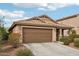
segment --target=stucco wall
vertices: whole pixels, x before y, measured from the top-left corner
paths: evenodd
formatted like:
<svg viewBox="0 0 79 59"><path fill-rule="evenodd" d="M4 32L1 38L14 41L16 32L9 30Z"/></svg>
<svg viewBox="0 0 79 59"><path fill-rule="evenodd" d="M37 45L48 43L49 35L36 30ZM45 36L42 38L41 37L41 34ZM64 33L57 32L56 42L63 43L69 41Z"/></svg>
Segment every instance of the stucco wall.
<svg viewBox="0 0 79 59"><path fill-rule="evenodd" d="M27 28L37 28L41 29L39 28L48 29L52 29L52 41L56 41L56 34L55 36L56 31L51 27L42 27L30 26L21 26L21 31L22 29L22 28L26 27ZM22 31L21 34L22 35L23 35ZM23 38L23 37L24 36L20 37ZM54 31L54 32L53 33L53 31Z"/></svg>
<svg viewBox="0 0 79 59"><path fill-rule="evenodd" d="M68 31L70 30L64 30L64 36L68 36Z"/></svg>
<svg viewBox="0 0 79 59"><path fill-rule="evenodd" d="M56 41L56 28L46 27L40 27L28 26L20 26L18 25L14 27L12 31L14 33L20 33L21 35L20 39L20 43L22 43L22 34L23 36L22 29L23 27L30 28L41 28L48 29L52 29L52 41Z"/></svg>
<svg viewBox="0 0 79 59"><path fill-rule="evenodd" d="M56 28L54 28L52 29L52 33L53 37L52 35L52 41L54 41L55 43L56 39Z"/></svg>
<svg viewBox="0 0 79 59"><path fill-rule="evenodd" d="M59 23L67 25L74 27L73 29L76 30L77 34L79 34L79 16L76 17L72 18L70 18L65 20L59 21L57 22Z"/></svg>
<svg viewBox="0 0 79 59"><path fill-rule="evenodd" d="M21 26L18 25L14 27L12 31L12 33L19 33L21 36ZM22 43L22 40L20 35L19 42Z"/></svg>
<svg viewBox="0 0 79 59"><path fill-rule="evenodd" d="M21 31L21 29L19 25L17 26L15 26L12 31L14 33L20 33Z"/></svg>

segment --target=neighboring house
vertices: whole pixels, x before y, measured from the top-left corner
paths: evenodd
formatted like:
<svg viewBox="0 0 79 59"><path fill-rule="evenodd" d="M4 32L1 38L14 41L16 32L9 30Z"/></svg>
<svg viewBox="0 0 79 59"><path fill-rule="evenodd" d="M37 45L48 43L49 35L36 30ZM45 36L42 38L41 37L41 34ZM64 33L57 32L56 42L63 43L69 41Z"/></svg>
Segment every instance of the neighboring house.
<svg viewBox="0 0 79 59"><path fill-rule="evenodd" d="M64 31L69 30L73 27L69 26L67 26L65 25L59 24L55 21L49 17L45 15L43 15L41 16L33 17L29 19L17 21L13 23L9 30L11 32L15 33L19 33L21 35L20 39L20 43L34 43L45 42L49 42L58 41L59 39L59 37L64 36Z"/></svg>
<svg viewBox="0 0 79 59"><path fill-rule="evenodd" d="M62 19L57 20L58 23L62 24L73 27L73 31L74 29L78 35L79 33L79 14L75 14L75 15L70 16L62 18Z"/></svg>

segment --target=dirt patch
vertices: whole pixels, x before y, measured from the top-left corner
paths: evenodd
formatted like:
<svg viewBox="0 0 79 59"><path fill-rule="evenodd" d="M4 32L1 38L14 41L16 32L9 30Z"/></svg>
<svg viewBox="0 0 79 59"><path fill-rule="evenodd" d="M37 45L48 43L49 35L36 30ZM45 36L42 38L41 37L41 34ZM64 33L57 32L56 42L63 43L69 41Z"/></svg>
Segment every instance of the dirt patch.
<svg viewBox="0 0 79 59"><path fill-rule="evenodd" d="M70 43L68 46L79 50L79 48L75 47L74 44L75 43Z"/></svg>
<svg viewBox="0 0 79 59"><path fill-rule="evenodd" d="M25 47L22 45L21 44L18 48L14 48L10 45L4 45L3 49L0 51L0 56L16 56L16 52L18 49L22 49L27 48Z"/></svg>

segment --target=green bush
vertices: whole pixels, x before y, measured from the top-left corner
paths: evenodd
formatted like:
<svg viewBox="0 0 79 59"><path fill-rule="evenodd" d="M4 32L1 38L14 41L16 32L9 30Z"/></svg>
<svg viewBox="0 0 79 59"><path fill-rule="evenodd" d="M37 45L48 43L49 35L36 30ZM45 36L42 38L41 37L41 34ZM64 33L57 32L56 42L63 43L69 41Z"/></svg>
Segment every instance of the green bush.
<svg viewBox="0 0 79 59"><path fill-rule="evenodd" d="M64 36L59 39L62 43L64 41Z"/></svg>
<svg viewBox="0 0 79 59"><path fill-rule="evenodd" d="M76 33L75 38L79 38L79 34L77 34Z"/></svg>
<svg viewBox="0 0 79 59"><path fill-rule="evenodd" d="M61 38L60 39L61 42L64 42L65 45L67 45L72 42L75 42L74 40L76 39L74 38L79 38L79 35L75 33L77 32L75 30L71 30L71 33L69 33L69 36L64 36ZM75 44L76 44L77 43L75 43Z"/></svg>
<svg viewBox="0 0 79 59"><path fill-rule="evenodd" d="M79 38L75 38L74 41L74 45L77 47L79 47Z"/></svg>
<svg viewBox="0 0 79 59"><path fill-rule="evenodd" d="M19 42L20 34L18 33L11 33L9 36L9 40L10 44L12 44L14 48L17 48L19 46Z"/></svg>
<svg viewBox="0 0 79 59"><path fill-rule="evenodd" d="M26 48L27 49L18 49L20 50L16 51L16 55L19 56L32 56L33 55L31 51L32 50L30 50Z"/></svg>
<svg viewBox="0 0 79 59"><path fill-rule="evenodd" d="M8 40L8 37L9 33L5 33L7 32L3 33L3 37L2 40Z"/></svg>
<svg viewBox="0 0 79 59"><path fill-rule="evenodd" d="M79 38L79 35L75 33L77 32L75 30L71 30L71 34L69 34L69 39L70 37L71 42L73 42L75 38Z"/></svg>
<svg viewBox="0 0 79 59"><path fill-rule="evenodd" d="M67 36L62 36L64 37L60 38L60 41L64 43L64 45L69 45L70 41L69 37Z"/></svg>
<svg viewBox="0 0 79 59"><path fill-rule="evenodd" d="M0 41L4 42L4 41L8 40L8 36L9 32L8 34L6 30L4 27L0 27Z"/></svg>
<svg viewBox="0 0 79 59"><path fill-rule="evenodd" d="M73 42L74 42L75 37L76 38L79 38L79 35L77 34L70 34L69 37L72 43Z"/></svg>
<svg viewBox="0 0 79 59"><path fill-rule="evenodd" d="M72 43L74 40L76 35L74 34L70 34L69 37Z"/></svg>

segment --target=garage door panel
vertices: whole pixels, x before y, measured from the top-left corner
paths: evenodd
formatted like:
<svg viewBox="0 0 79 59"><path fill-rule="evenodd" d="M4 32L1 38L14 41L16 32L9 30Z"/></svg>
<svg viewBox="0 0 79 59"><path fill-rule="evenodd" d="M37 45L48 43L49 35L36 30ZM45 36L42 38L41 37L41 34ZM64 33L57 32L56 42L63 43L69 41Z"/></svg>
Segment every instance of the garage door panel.
<svg viewBox="0 0 79 59"><path fill-rule="evenodd" d="M37 42L35 43L42 42L51 42L52 40L52 32L51 31L53 30L49 29L44 29L32 28L23 28L23 42L26 43L33 43Z"/></svg>

